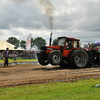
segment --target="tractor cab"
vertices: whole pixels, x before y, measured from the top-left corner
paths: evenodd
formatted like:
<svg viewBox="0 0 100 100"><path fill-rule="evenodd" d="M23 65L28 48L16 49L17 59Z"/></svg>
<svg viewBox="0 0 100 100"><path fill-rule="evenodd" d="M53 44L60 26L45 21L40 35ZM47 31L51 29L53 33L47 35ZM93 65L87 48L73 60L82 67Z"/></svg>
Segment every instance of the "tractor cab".
<svg viewBox="0 0 100 100"><path fill-rule="evenodd" d="M79 41L81 40L78 39L66 37L58 37L58 44L56 45L61 46L65 46L65 49L68 50L69 48L69 50L73 48L79 48Z"/></svg>
<svg viewBox="0 0 100 100"><path fill-rule="evenodd" d="M79 46L79 41L81 40L78 39L66 37L59 37L57 38L58 42L57 44L56 42L57 46L60 46L60 50L62 54L63 57L68 57L68 54L74 49L80 49ZM62 48L63 48L63 49L62 50Z"/></svg>

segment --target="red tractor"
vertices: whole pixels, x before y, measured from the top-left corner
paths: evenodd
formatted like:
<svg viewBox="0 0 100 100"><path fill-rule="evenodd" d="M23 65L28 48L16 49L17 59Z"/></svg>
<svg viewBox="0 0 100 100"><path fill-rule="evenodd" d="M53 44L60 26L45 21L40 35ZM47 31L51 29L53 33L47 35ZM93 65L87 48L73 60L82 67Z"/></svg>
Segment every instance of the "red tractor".
<svg viewBox="0 0 100 100"><path fill-rule="evenodd" d="M94 53L91 51L86 51L81 49L79 43L80 40L78 39L67 37L59 37L57 38L58 42L54 44L56 45L54 46L47 46L41 47L40 53L37 54L38 58L38 62L42 65L48 65L50 63L52 65L59 65L61 67L66 67L66 69L69 65L70 66L74 68L80 68L91 67L95 59ZM51 43L51 38L50 40L50 45Z"/></svg>

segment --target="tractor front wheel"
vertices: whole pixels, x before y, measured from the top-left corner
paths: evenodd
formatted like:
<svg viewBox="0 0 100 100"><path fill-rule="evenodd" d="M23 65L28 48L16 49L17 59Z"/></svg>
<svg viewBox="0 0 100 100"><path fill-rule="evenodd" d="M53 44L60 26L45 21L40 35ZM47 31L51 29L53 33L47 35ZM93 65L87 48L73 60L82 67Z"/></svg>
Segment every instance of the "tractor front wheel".
<svg viewBox="0 0 100 100"><path fill-rule="evenodd" d="M49 53L48 60L50 63L50 64L55 65L59 65L62 61L62 56L60 52L55 50L53 51L52 51Z"/></svg>

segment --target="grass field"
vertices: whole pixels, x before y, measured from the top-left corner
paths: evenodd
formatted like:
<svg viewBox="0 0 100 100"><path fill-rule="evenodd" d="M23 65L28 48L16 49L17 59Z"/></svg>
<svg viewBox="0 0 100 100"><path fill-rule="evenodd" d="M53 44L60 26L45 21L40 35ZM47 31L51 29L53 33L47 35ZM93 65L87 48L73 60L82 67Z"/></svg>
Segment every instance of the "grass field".
<svg viewBox="0 0 100 100"><path fill-rule="evenodd" d="M15 59L17 60L12 59L8 59L9 61L9 63L14 62L27 62L38 61L37 59ZM4 63L4 60L0 60L0 63Z"/></svg>
<svg viewBox="0 0 100 100"><path fill-rule="evenodd" d="M99 88L95 87L92 87L93 85L100 84L100 78L96 79L82 80L81 81L73 82L64 83L66 82L57 83L59 82L55 83L52 83L40 84L28 86L12 87L8 88L0 89L0 100L100 100L100 88L98 87Z"/></svg>

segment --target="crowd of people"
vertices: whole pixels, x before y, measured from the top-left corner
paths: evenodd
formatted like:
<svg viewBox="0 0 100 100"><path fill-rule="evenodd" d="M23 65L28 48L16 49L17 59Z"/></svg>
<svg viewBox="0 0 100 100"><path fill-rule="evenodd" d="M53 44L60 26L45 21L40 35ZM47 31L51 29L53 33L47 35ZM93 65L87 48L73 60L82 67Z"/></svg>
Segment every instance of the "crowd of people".
<svg viewBox="0 0 100 100"><path fill-rule="evenodd" d="M35 50L31 51L27 50L21 51L13 50L9 50L8 54L8 58L12 58L11 59L20 57L20 59L36 59L37 58L37 54L39 52ZM0 51L0 59L3 59L4 57L4 52L6 51L2 51L1 53Z"/></svg>
<svg viewBox="0 0 100 100"><path fill-rule="evenodd" d="M100 46L98 45L96 46L89 47L91 46L87 47L83 47L83 51L84 50L88 51L93 49L97 51L95 52L100 52Z"/></svg>
<svg viewBox="0 0 100 100"><path fill-rule="evenodd" d="M5 67L6 65L9 66L8 63L8 58L14 59L18 58L23 59L36 59L37 57L37 53L39 52L35 50L33 51L29 51L27 50L23 51L19 51L15 50L11 51L11 49L9 52L9 48L6 48L6 50L1 52L0 53L0 59L4 59L5 63L4 64Z"/></svg>

